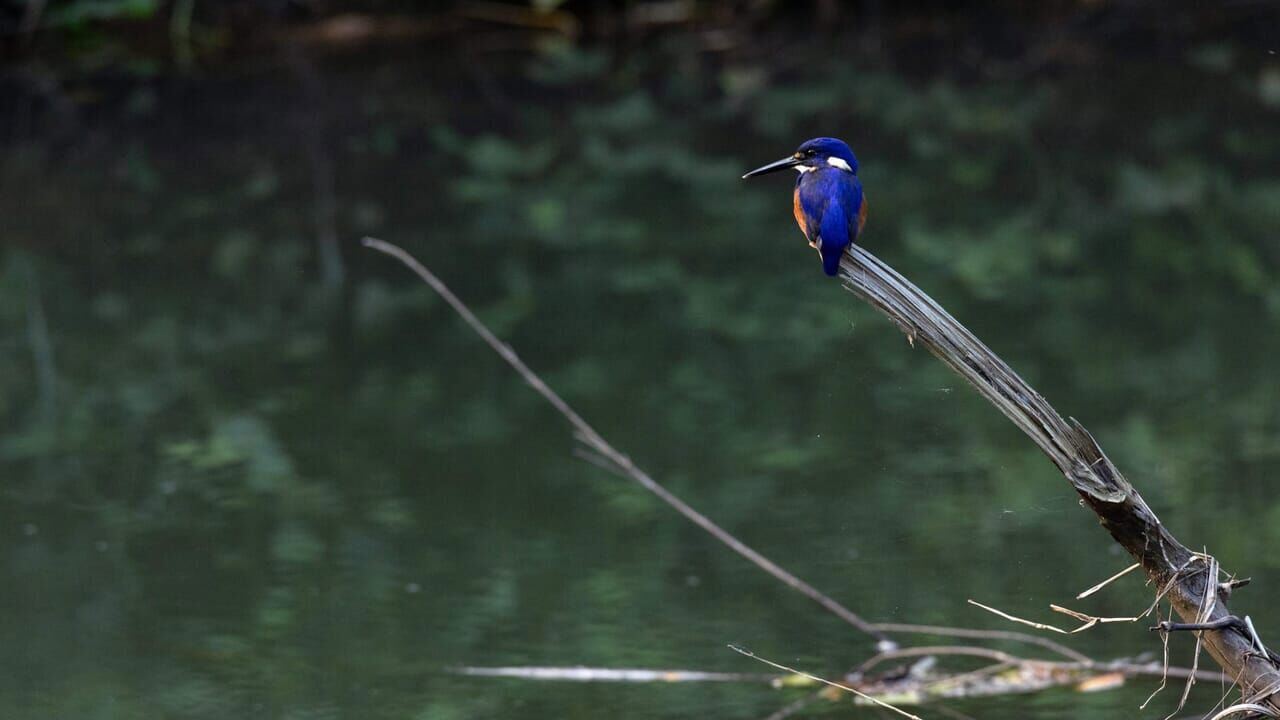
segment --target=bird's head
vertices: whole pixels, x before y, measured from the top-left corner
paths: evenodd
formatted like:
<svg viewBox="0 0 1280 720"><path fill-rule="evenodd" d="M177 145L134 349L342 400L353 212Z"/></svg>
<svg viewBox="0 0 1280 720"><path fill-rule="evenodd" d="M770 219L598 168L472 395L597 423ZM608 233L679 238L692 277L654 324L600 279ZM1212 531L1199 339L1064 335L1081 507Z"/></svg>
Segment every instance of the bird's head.
<svg viewBox="0 0 1280 720"><path fill-rule="evenodd" d="M800 145L793 155L748 172L742 177L745 179L790 168L794 168L802 173L825 167L833 167L856 175L858 168L858 162L853 152L846 143L836 138L821 137L809 140Z"/></svg>

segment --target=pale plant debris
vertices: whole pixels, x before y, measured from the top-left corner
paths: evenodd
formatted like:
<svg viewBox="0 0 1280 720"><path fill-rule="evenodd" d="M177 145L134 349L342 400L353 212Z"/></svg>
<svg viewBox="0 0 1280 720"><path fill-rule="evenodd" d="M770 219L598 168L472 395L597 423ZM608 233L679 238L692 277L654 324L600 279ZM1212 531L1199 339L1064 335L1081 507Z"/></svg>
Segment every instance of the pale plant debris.
<svg viewBox="0 0 1280 720"><path fill-rule="evenodd" d="M1280 714L1265 706L1253 703L1241 703L1226 708L1209 718L1209 720L1227 720L1227 719L1243 713L1251 713L1271 718L1280 718Z"/></svg>
<svg viewBox="0 0 1280 720"><path fill-rule="evenodd" d="M967 599L968 603L1010 621L1032 627L1038 629L1056 632L1062 634L1072 634L1072 632L1055 626L1046 624L1017 617L992 607L976 601L972 599Z"/></svg>
<svg viewBox="0 0 1280 720"><path fill-rule="evenodd" d="M1258 649L1260 654L1265 657L1271 657L1272 653L1266 648L1249 615L1245 615L1244 621L1249 632L1251 638Z"/></svg>
<svg viewBox="0 0 1280 720"><path fill-rule="evenodd" d="M460 675L484 677L498 677L548 681L650 683L731 682L766 683L777 683L780 679L778 675L765 674L714 672L679 669L611 668L576 666L563 667L551 666L502 666L492 667L464 666L455 668L453 672Z"/></svg>
<svg viewBox="0 0 1280 720"><path fill-rule="evenodd" d="M1075 687L1076 691L1084 693L1102 692L1114 689L1123 686L1127 680L1126 675L1122 672L1113 672L1094 676L1078 683Z"/></svg>
<svg viewBox="0 0 1280 720"><path fill-rule="evenodd" d="M1054 604L1048 605L1052 611L1067 615L1081 622L1082 626L1069 630L1052 625L1018 617L971 599L966 601L971 604L1012 622L1026 625L1038 629L1056 632L1062 634L1075 634L1089 629L1099 624L1112 623L1127 623L1136 622L1146 617L1156 610L1160 602L1174 585L1179 577L1175 576L1169 580L1156 596L1153 602L1139 615L1128 617L1108 617L1091 615ZM1084 596L1090 594L1131 570L1131 567L1080 594ZM1216 568L1216 561L1212 556L1197 554L1180 569L1179 573L1183 572L1196 560L1211 561ZM1212 605L1208 612L1212 612Z"/></svg>
<svg viewBox="0 0 1280 720"><path fill-rule="evenodd" d="M1220 569L1216 558L1203 551L1195 555L1207 564L1205 569L1206 577L1204 584L1204 592L1195 623L1206 623L1216 607L1217 599L1215 591L1219 586ZM1195 631L1195 642L1192 665L1193 673L1187 676L1185 685L1176 708L1164 720L1169 720L1179 713L1185 706L1196 680L1194 670L1198 669L1203 640L1203 631Z"/></svg>
<svg viewBox="0 0 1280 720"><path fill-rule="evenodd" d="M1160 693L1165 689L1167 685L1169 661L1169 642L1168 633L1161 633L1161 637L1163 649L1163 657L1162 666L1164 670L1161 674L1161 679L1159 684L1139 707L1140 710L1145 709L1150 702ZM1173 613L1173 609L1170 606L1170 617Z"/></svg>
<svg viewBox="0 0 1280 720"><path fill-rule="evenodd" d="M729 648L743 655L775 668L798 675L834 688L845 691L874 705L888 710L913 720L923 720L918 716L900 709L889 703L878 699L846 685L827 680L818 676L794 669L759 656L748 650L732 645L728 645Z"/></svg>
<svg viewBox="0 0 1280 720"><path fill-rule="evenodd" d="M1197 614L1194 621L1189 625L1196 626L1225 624L1227 620L1239 620L1232 615L1210 624L1208 620L1217 607L1217 597L1215 590L1221 589L1224 584L1218 581L1222 571L1216 559L1205 552L1193 553L1193 557L1170 579L1170 585L1197 560L1206 564L1205 572L1206 576L1202 596L1197 606ZM1192 667L1193 671L1198 668L1203 639L1203 631L1210 628L1181 626L1170 621L1161 621L1152 629L1161 632L1164 649L1164 661L1167 668L1168 660L1168 636L1171 631L1181 629L1192 630L1196 638L1194 649ZM1176 709L1164 720L1168 720L1183 709L1196 679L1194 672L1188 676ZM1144 708L1166 685L1165 679L1139 708ZM1171 604L1170 617L1172 617L1173 609ZM1237 680L1233 680L1232 687L1236 684Z"/></svg>
<svg viewBox="0 0 1280 720"><path fill-rule="evenodd" d="M1037 645L1076 662L1089 663L1094 662L1092 658L1071 648L1044 637L1015 631L977 629L903 623L875 623L874 627L887 633L933 635L941 637L961 637L965 638L1015 642Z"/></svg>
<svg viewBox="0 0 1280 720"><path fill-rule="evenodd" d="M1079 663L1021 658L987 648L957 646L926 648L904 648L870 659L846 679L847 683L865 693L900 706L932 704L950 700L1032 693L1060 687L1072 687L1080 692L1109 690L1120 686L1130 677L1164 675L1183 677L1194 671L1187 668L1168 668L1159 663L1125 661ZM917 670L918 665L889 671L878 677L868 677L865 670L886 660L909 657L915 655L977 657L996 661L971 671L945 672L931 666L926 672ZM1221 673L1196 670L1195 674L1205 681L1226 681Z"/></svg>
<svg viewBox="0 0 1280 720"><path fill-rule="evenodd" d="M853 702L869 706L875 699L898 707L928 705L935 707L945 701L1033 693L1055 688L1071 687L1080 692L1094 692L1118 688L1130 677L1161 675L1184 677L1193 671L1187 668L1171 667L1155 662L1116 661L1079 663L1030 659L979 646L930 646L898 649L877 654L846 676L840 684L860 693ZM451 672L473 676L514 678L531 681L602 682L633 683L719 682L768 683L776 689L805 688L824 682L820 678L772 663L788 675L768 675L643 668L541 667L457 667ZM949 671L939 667L939 657L973 657L994 661L972 670ZM919 659L908 666L893 667L871 677L867 671L890 660ZM1200 680L1225 682L1226 678L1220 673L1196 670ZM815 697L837 702L843 696L843 687L839 693L826 689ZM803 705L816 698L811 694Z"/></svg>
<svg viewBox="0 0 1280 720"><path fill-rule="evenodd" d="M1139 563L1134 563L1108 578L1076 595L1076 599L1084 599L1096 593L1114 581L1141 567Z"/></svg>
<svg viewBox="0 0 1280 720"><path fill-rule="evenodd" d="M1071 634L1078 633L1089 629L1099 624L1114 623L1131 623L1139 621L1143 616L1121 617L1108 617L1094 616L1054 604L1048 605L1052 611L1067 615L1083 623L1081 626L1070 631Z"/></svg>
<svg viewBox="0 0 1280 720"><path fill-rule="evenodd" d="M1250 701L1253 701L1270 696L1274 692L1280 691L1280 683L1277 683L1262 689L1254 694L1251 698L1246 699Z"/></svg>
<svg viewBox="0 0 1280 720"><path fill-rule="evenodd" d="M1151 605L1139 615L1130 617L1104 617L1091 615L1053 604L1049 606L1051 610L1067 615L1081 622L1080 626L1071 630L1018 617L970 599L969 603L1011 621L1044 630L1065 634L1075 634L1105 623L1129 623L1136 622L1156 611L1160 602L1183 573L1190 571L1190 566L1198 561L1205 564L1206 580L1195 624L1204 624L1216 608L1217 598L1214 590L1222 586L1219 581L1220 567L1216 559L1204 552L1194 554L1162 588ZM1199 673L1199 662L1202 646L1203 630L1195 630L1196 640L1190 672L1185 674L1186 682L1176 708L1165 720L1171 718L1184 708ZM1138 708L1143 710L1167 685L1169 652L1167 632L1162 622L1156 629L1161 629L1163 650L1163 667L1160 684ZM1093 593L1131 570L1132 566L1081 594L1086 595Z"/></svg>

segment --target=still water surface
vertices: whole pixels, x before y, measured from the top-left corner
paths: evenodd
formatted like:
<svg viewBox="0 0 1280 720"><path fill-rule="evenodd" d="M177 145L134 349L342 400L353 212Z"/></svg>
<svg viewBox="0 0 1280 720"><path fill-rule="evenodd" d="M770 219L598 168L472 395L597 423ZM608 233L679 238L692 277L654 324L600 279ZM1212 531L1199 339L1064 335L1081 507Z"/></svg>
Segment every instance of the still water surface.
<svg viewBox="0 0 1280 720"><path fill-rule="evenodd" d="M911 79L849 60L802 81L760 66L692 61L677 48L637 60L576 51L523 56L461 84L434 59L367 54L316 63L317 85L273 65L112 84L84 103L70 136L19 138L3 162L3 347L0 530L0 716L7 718L329 718L764 717L803 694L743 684L617 686L461 678L445 671L459 665L577 665L761 672L726 643L831 676L869 656L870 641L732 554L639 489L577 460L565 424L402 268L357 246L365 233L403 244L444 277L614 444L671 489L756 548L871 620L1006 628L964 601L967 597L1035 618L1128 563L1027 440L896 329L825 277L790 220L790 180L774 177L744 185L737 176L818 133L844 136L860 154L871 210L865 244L938 298L1060 408L1085 423L1178 535L1255 581L1236 601L1267 632L1279 632L1280 508L1273 480L1280 469L1279 143L1266 66L1202 52L1175 63L1110 62L1048 78L967 82ZM1053 693L953 705L978 718L1132 718L1153 681L1102 694ZM1075 639L1074 646L1101 659L1160 650L1144 626L1112 626ZM1117 616L1145 607L1151 592L1131 577L1080 608ZM316 236L338 237L344 280L326 284ZM1164 717L1177 701L1171 689L1141 716ZM821 704L809 712L861 718L870 711ZM1192 696L1201 711L1221 694L1211 687Z"/></svg>

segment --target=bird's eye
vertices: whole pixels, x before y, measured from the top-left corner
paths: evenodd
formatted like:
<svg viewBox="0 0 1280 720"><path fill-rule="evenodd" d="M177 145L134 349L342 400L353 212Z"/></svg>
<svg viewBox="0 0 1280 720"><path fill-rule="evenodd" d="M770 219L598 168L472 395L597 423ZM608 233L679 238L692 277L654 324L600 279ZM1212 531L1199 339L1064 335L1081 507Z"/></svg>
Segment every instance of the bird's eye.
<svg viewBox="0 0 1280 720"><path fill-rule="evenodd" d="M812 149L808 149L805 153L807 157L812 157L816 155L816 150Z"/></svg>

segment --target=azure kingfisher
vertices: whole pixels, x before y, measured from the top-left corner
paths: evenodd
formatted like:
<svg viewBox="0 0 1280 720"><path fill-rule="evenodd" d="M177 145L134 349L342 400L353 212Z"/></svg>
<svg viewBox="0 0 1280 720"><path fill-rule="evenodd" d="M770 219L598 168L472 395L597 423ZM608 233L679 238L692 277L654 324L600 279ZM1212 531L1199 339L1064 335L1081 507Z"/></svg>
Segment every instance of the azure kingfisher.
<svg viewBox="0 0 1280 720"><path fill-rule="evenodd" d="M821 137L805 141L793 155L748 172L743 179L791 168L799 172L793 196L793 211L796 221L812 247L816 249L822 259L824 271L829 276L836 276L842 254L861 234L867 215L867 206L862 187L857 175L858 161L846 142L833 138Z"/></svg>

